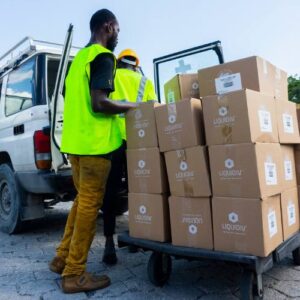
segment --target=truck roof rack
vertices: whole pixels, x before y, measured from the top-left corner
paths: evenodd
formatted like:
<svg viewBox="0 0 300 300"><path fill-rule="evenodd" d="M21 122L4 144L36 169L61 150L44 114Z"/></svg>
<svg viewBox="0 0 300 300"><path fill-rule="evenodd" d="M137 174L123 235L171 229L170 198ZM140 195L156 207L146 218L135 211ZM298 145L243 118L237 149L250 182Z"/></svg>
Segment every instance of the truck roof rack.
<svg viewBox="0 0 300 300"><path fill-rule="evenodd" d="M0 75L9 69L21 63L20 62L33 53L40 51L53 53L57 54L61 53L63 45L56 43L43 41L39 40L35 40L31 37L27 36L0 57ZM76 47L72 47L71 55L75 54L75 53L82 48Z"/></svg>

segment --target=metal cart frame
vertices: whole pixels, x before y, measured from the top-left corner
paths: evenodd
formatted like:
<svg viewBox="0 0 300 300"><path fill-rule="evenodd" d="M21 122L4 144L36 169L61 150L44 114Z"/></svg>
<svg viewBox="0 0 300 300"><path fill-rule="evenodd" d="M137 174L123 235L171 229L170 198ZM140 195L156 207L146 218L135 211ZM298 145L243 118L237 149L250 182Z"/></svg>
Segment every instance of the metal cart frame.
<svg viewBox="0 0 300 300"><path fill-rule="evenodd" d="M243 300L253 299L253 295L257 295L261 299L263 299L263 291L262 274L272 268L274 264L280 262L291 253L295 264L300 266L300 231L285 241L278 247L267 257L260 257L252 255L209 250L197 248L175 246L169 243L165 243L130 237L128 232L124 232L118 236L118 245L120 248L124 247L139 248L145 251L153 251L149 259L147 268L149 280L156 286L161 286L165 284L169 278L172 268L172 262L171 257L190 260L199 260L206 259L210 260L237 263L243 267L243 273L240 284L241 298Z"/></svg>

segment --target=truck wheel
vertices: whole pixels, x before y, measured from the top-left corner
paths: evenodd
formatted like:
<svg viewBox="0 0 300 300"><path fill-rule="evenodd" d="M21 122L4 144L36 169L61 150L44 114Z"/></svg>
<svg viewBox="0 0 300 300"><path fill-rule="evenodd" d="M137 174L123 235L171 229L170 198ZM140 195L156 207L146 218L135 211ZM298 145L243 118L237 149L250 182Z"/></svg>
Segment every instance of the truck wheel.
<svg viewBox="0 0 300 300"><path fill-rule="evenodd" d="M21 223L20 214L22 197L23 191L21 191L15 179L14 174L11 168L8 164L2 164L0 167L0 229L1 231L9 234L16 233L20 228Z"/></svg>

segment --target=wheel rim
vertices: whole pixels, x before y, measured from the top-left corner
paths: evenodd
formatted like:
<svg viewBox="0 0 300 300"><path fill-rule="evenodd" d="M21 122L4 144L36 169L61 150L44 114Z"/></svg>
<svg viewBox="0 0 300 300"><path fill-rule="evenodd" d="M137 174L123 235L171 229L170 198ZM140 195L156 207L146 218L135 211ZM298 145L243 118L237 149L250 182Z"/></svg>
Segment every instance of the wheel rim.
<svg viewBox="0 0 300 300"><path fill-rule="evenodd" d="M8 184L6 181L2 181L0 184L0 208L2 217L6 218L5 219L10 215L12 207L12 202L11 195Z"/></svg>

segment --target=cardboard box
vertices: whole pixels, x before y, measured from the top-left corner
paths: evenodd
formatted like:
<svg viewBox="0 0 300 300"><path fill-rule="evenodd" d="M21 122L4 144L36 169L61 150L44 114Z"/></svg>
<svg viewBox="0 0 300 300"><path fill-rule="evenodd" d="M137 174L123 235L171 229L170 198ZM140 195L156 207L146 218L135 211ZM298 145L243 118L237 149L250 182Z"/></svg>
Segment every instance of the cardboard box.
<svg viewBox="0 0 300 300"><path fill-rule="evenodd" d="M164 87L164 91L166 102L167 103L174 103L180 100L187 100L191 98L198 98L200 97L199 92L198 75L197 73L195 74L178 74L171 79L167 82L165 83Z"/></svg>
<svg viewBox="0 0 300 300"><path fill-rule="evenodd" d="M300 104L296 104L296 110L297 118L298 128L300 128Z"/></svg>
<svg viewBox="0 0 300 300"><path fill-rule="evenodd" d="M283 145L281 145L281 150L282 158L281 158L283 174L282 189L283 190L289 189L295 187L297 184L296 176L295 159L294 151L293 146Z"/></svg>
<svg viewBox="0 0 300 300"><path fill-rule="evenodd" d="M129 205L129 233L132 237L145 239L163 242L170 241L170 226L169 215L168 200L165 195L147 194L139 194L129 193L128 197Z"/></svg>
<svg viewBox="0 0 300 300"><path fill-rule="evenodd" d="M213 249L212 219L211 210L210 198L187 198L170 196L169 201L171 228L172 244L174 245L209 249Z"/></svg>
<svg viewBox="0 0 300 300"><path fill-rule="evenodd" d="M296 104L292 102L284 101L276 101L277 116L278 126L279 139L280 143L287 144L295 144L300 143L299 130L297 117Z"/></svg>
<svg viewBox="0 0 300 300"><path fill-rule="evenodd" d="M170 189L171 195L186 197L206 197L211 195L211 190L208 165L208 161L207 148L203 146L195 146L197 147L188 148L181 150L170 151L165 153L165 158Z"/></svg>
<svg viewBox="0 0 300 300"><path fill-rule="evenodd" d="M209 145L246 143L257 142L278 142L278 136L276 114L275 102L273 97L255 91L247 90L241 90L234 92L217 96L207 96L202 99L204 122L205 126L206 143Z"/></svg>
<svg viewBox="0 0 300 300"><path fill-rule="evenodd" d="M265 199L262 201L259 199L233 198L221 198L213 197L212 202L213 222L214 246L215 250L230 252L236 252L255 255L263 257L267 256L283 241L281 217L280 204L280 195L276 195Z"/></svg>
<svg viewBox="0 0 300 300"><path fill-rule="evenodd" d="M294 148L295 164L296 175L297 185L300 185L300 145L295 145Z"/></svg>
<svg viewBox="0 0 300 300"><path fill-rule="evenodd" d="M286 72L280 69L275 66L273 66L273 70L274 74L273 76L274 80L274 93L275 97L277 100L281 100L288 101L288 76Z"/></svg>
<svg viewBox="0 0 300 300"><path fill-rule="evenodd" d="M156 120L155 118L154 107L161 105L155 102L144 102L139 104L139 108L130 110L126 114L126 125L127 147L128 149L149 148L154 147L158 147L158 142L156 124Z"/></svg>
<svg viewBox="0 0 300 300"><path fill-rule="evenodd" d="M279 144L259 143L255 144L218 145L209 146L209 154L213 196L227 197L262 198L278 194L282 191L282 173L281 152Z"/></svg>
<svg viewBox="0 0 300 300"><path fill-rule="evenodd" d="M243 89L248 89L257 91L274 96L274 66L267 61L257 56L250 57L230 62L199 70L198 73L200 96L202 97L210 95L222 94Z"/></svg>
<svg viewBox="0 0 300 300"><path fill-rule="evenodd" d="M294 188L286 190L281 193L281 213L282 217L283 235L283 239L285 240L287 239L295 233L299 231L299 211L298 194L297 187L294 187Z"/></svg>
<svg viewBox="0 0 300 300"><path fill-rule="evenodd" d="M166 170L164 158L162 154L160 153L158 148L151 148L147 149L143 148L144 149L128 149L126 154L127 154L128 183L129 188L129 192L134 193L148 193L159 194L168 192L168 186Z"/></svg>
<svg viewBox="0 0 300 300"><path fill-rule="evenodd" d="M177 102L174 104L163 105L155 108L155 113L158 133L159 147L161 152L186 148L205 144L201 101L198 99L191 99Z"/></svg>

